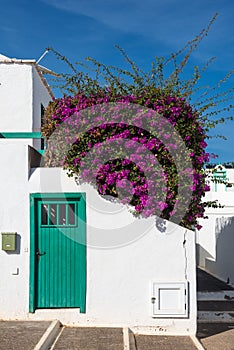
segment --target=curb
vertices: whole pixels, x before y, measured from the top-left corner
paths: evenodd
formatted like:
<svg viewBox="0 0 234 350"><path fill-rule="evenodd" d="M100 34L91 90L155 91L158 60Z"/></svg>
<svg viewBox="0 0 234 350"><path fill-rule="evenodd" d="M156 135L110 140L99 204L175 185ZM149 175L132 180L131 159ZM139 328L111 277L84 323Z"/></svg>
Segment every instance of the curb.
<svg viewBox="0 0 234 350"><path fill-rule="evenodd" d="M190 337L193 342L197 348L199 350L205 350L205 349L198 339L195 335L191 335Z"/></svg>
<svg viewBox="0 0 234 350"><path fill-rule="evenodd" d="M124 350L130 350L129 343L129 331L128 327L124 327L123 330L123 340Z"/></svg>
<svg viewBox="0 0 234 350"><path fill-rule="evenodd" d="M123 340L124 350L136 350L136 347L134 334L128 327L124 327L123 330Z"/></svg>
<svg viewBox="0 0 234 350"><path fill-rule="evenodd" d="M48 350L50 347L54 342L60 331L61 325L60 321L58 320L53 320L50 325L45 332L37 344L33 349L34 350Z"/></svg>

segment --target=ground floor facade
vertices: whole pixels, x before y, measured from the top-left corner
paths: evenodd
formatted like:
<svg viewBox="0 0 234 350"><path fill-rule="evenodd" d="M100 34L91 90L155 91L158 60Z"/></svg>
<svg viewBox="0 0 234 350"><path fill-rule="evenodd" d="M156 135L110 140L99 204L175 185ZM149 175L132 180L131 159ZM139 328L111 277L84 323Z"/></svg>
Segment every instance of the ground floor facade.
<svg viewBox="0 0 234 350"><path fill-rule="evenodd" d="M60 168L27 168L27 147L13 144L10 148L12 154L17 151L19 156L14 163L18 170L13 172L9 156L3 157L2 162L6 169L3 173L1 204L1 224L2 248L0 252L1 279L0 290L1 307L0 312L0 319L48 320L59 319L64 324L131 327L137 331L153 334L163 333L172 334L196 334L196 286L195 233L168 222L164 222L165 228L162 232L155 223L156 218L136 219L124 206L102 199L90 185L81 185ZM6 249L6 239L14 239L9 236L2 238L15 233L15 250Z"/></svg>

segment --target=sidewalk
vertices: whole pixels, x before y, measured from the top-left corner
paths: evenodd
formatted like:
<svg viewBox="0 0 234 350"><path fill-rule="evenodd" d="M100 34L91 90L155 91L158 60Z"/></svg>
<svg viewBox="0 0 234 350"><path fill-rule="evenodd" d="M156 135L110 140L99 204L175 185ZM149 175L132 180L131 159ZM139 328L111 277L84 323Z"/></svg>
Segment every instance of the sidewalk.
<svg viewBox="0 0 234 350"><path fill-rule="evenodd" d="M124 332L122 328L81 327L64 327L57 332L57 339L53 338L52 342L47 339L43 342L39 342L45 332L51 324L51 322L46 322L4 321L0 321L0 350L32 350L36 349L45 350L116 350L189 350L200 350L195 344L192 338L188 336L165 336L135 335L131 338L124 338ZM131 348L128 347L131 342Z"/></svg>

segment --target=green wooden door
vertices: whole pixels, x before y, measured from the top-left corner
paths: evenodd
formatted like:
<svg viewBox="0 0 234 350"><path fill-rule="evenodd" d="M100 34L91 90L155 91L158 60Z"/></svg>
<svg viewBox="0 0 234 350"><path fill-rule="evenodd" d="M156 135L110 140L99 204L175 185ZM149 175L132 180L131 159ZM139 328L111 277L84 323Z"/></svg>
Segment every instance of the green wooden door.
<svg viewBox="0 0 234 350"><path fill-rule="evenodd" d="M75 307L80 308L80 312L85 312L86 278L86 242L85 203L84 196L80 194L65 194L61 195L49 194L32 195L34 220L34 244L31 245L31 261L34 266L34 281L31 280L34 286L34 297L31 301L31 305L30 309L47 308L70 308Z"/></svg>

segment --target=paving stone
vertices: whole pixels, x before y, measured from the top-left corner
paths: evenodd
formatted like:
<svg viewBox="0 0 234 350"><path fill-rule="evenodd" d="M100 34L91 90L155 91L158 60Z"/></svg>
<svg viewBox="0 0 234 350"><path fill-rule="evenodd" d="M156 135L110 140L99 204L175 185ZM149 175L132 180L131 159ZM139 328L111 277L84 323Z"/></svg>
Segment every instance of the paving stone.
<svg viewBox="0 0 234 350"><path fill-rule="evenodd" d="M198 301L198 310L201 311L234 311L234 301Z"/></svg>
<svg viewBox="0 0 234 350"><path fill-rule="evenodd" d="M145 335L135 335L137 350L191 350L197 350L197 348L190 337L186 336L161 336L153 335L155 336Z"/></svg>
<svg viewBox="0 0 234 350"><path fill-rule="evenodd" d="M122 328L107 328L85 327L74 328L70 327L65 327L63 330L54 347L54 350L116 350L123 350L123 335Z"/></svg>
<svg viewBox="0 0 234 350"><path fill-rule="evenodd" d="M45 322L35 321L31 322L25 321L0 321L0 350L32 350L44 333L49 326L51 322Z"/></svg>

